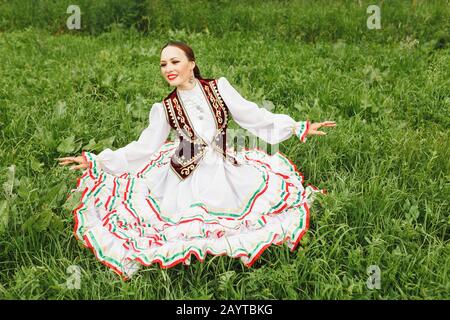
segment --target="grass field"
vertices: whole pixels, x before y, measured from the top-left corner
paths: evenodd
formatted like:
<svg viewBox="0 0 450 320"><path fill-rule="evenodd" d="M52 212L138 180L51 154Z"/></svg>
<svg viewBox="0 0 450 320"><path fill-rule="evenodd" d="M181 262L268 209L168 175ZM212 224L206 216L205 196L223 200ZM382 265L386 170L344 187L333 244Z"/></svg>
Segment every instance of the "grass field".
<svg viewBox="0 0 450 320"><path fill-rule="evenodd" d="M368 1L343 2L329 7L323 3L269 1L254 10L251 20L245 18L256 4L233 6L233 1L218 1L229 8L220 15L212 5L201 6L201 0L191 6L205 15L195 20L195 14L172 12L167 20L153 18L152 13L165 11L163 5L155 0L152 10L128 16L111 27L113 13L105 12L94 25L95 13L87 13L87 26L80 31L64 31L58 15L50 21L46 15L59 11L53 7L38 13L33 24L25 9L16 11L23 2L0 1L0 50L0 299L415 299L448 299L450 290L449 194L449 134L450 88L449 5L447 1L421 1L382 3L388 15L382 17L382 30L368 30L365 24ZM72 204L65 201L80 174L58 166L55 157L78 155L84 150L99 152L107 147L118 148L136 139L146 126L150 106L164 97L170 90L159 74L159 48L170 39L184 40L194 48L202 76L214 78L225 76L244 97L261 105L265 99L274 103L273 112L288 114L297 120L309 119L315 121L334 120L338 124L324 137L311 137L305 145L293 138L283 142L278 149L291 159L303 173L307 182L328 190L328 195L317 199L313 207L309 230L294 253L284 246L271 246L251 269L233 258L208 256L204 264L194 260L189 267L180 265L165 270L155 266L144 268L127 283L96 260L92 252L80 246L73 234ZM70 265L81 267L81 289L70 289L65 287ZM381 273L381 289L370 289L366 285L370 265L378 266ZM138 13L146 1L131 1ZM242 12L242 17L230 22L230 12ZM295 20L296 13L305 17L302 24ZM286 23L279 22L277 15L287 15ZM67 4L63 1L60 5L64 18Z"/></svg>

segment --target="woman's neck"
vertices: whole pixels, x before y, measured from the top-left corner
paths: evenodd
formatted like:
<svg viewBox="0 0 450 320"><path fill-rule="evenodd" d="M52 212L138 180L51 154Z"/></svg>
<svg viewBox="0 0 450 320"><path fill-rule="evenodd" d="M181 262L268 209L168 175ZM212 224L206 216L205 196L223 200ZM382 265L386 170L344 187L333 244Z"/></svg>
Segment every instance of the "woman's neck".
<svg viewBox="0 0 450 320"><path fill-rule="evenodd" d="M197 84L197 80L195 78L194 83L189 83L191 82L187 81L184 83L177 86L177 89L181 91L187 91L191 90L195 88Z"/></svg>

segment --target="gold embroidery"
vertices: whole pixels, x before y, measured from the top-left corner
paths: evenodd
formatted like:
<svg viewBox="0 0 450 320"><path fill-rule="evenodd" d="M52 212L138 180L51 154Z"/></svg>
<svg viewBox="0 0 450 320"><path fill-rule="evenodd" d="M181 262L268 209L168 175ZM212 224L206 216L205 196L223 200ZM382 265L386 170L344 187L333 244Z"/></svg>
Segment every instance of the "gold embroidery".
<svg viewBox="0 0 450 320"><path fill-rule="evenodd" d="M193 164L185 168L181 169L181 173L187 175L189 175L191 171L192 170L193 170L195 166Z"/></svg>
<svg viewBox="0 0 450 320"><path fill-rule="evenodd" d="M213 94L215 95L216 99L215 99L222 109L224 113L224 123L227 124L228 122L228 111L226 106L225 106L223 101L219 93L216 80L214 80L210 82L210 84L213 89Z"/></svg>
<svg viewBox="0 0 450 320"><path fill-rule="evenodd" d="M168 107L169 112L171 117L172 120L173 118L173 125L174 125L177 132L187 140L191 142L194 142L189 135L185 135L187 134L182 130L181 129L173 114L175 112L173 109L173 107L170 101L170 99L166 99L168 100L166 104Z"/></svg>
<svg viewBox="0 0 450 320"><path fill-rule="evenodd" d="M205 153L205 151L207 148L207 146L203 146L199 151L197 154L187 161L184 161L174 153L173 156L182 166L185 166L201 158L202 158ZM183 157L184 159L184 156Z"/></svg>
<svg viewBox="0 0 450 320"><path fill-rule="evenodd" d="M179 178L181 179L179 180L184 180L184 177L180 176L178 172L174 169L172 165L170 164L169 166L172 170L178 177Z"/></svg>
<svg viewBox="0 0 450 320"><path fill-rule="evenodd" d="M182 170L183 174L189 175L197 166L194 162L203 157L208 146L204 139L195 131L192 121L176 88L165 102L169 115L172 120L171 125L174 126L179 135L184 138L192 144L201 146L195 155L187 161L183 161L184 157L178 157L174 152L173 159L183 166L190 165ZM241 165L235 157L227 154L226 150L223 150L223 145L218 146L216 142L220 142L220 135L223 135L226 140L226 131L228 119L228 109L224 103L217 89L215 79L207 82L196 79L200 86L201 90L215 120L216 128L216 133L212 142L212 147L221 154L224 159L230 161L233 165L237 166ZM175 92L176 97L172 96ZM175 172L177 170L173 168Z"/></svg>
<svg viewBox="0 0 450 320"><path fill-rule="evenodd" d="M214 80L209 82L209 85L205 85L205 87L203 91L204 96L207 101L211 111L213 113L216 123L216 128L219 129L223 127L224 126L219 126L224 123L224 119L222 118L222 114L221 109L225 112L222 105L220 105L216 102L217 100L213 95L210 90L210 86L213 86Z"/></svg>
<svg viewBox="0 0 450 320"><path fill-rule="evenodd" d="M174 98L173 100L179 116L177 118L181 124L188 134L190 138L193 138L194 134L192 131L193 130L191 126L186 123L186 118L184 117L185 113L187 116L187 114L180 105L177 98Z"/></svg>

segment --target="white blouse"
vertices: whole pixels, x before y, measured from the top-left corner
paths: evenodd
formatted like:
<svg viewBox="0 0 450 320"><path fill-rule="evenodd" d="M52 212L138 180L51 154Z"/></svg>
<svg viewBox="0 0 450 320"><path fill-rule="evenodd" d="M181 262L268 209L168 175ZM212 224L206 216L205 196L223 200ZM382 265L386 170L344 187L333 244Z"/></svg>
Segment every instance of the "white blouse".
<svg viewBox="0 0 450 320"><path fill-rule="evenodd" d="M217 82L217 88L229 110L232 117L238 125L270 144L280 143L295 134L302 142L306 142L306 132L309 127L309 121L296 121L286 114L275 114L242 97L239 93L229 82L225 77L220 77ZM158 102L153 104L149 114L149 125L143 131L137 141L132 142L125 146L114 151L108 148L98 154L97 159L102 169L114 175L119 175L125 172L133 173L143 167L155 152L159 150L167 140L171 128L168 122L162 102ZM200 86L196 80L196 86L189 90L178 90L179 94L185 106L189 117L193 124L194 129L208 144L213 140L215 132L215 121Z"/></svg>

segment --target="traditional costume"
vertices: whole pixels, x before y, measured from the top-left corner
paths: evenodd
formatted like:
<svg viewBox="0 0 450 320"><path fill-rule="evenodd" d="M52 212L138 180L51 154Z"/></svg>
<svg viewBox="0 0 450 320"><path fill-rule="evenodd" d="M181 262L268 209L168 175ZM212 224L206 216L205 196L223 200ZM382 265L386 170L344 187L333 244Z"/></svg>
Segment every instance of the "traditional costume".
<svg viewBox="0 0 450 320"><path fill-rule="evenodd" d="M230 117L240 126L269 144L278 144L294 135L304 143L310 121L296 121L286 114L274 114L243 98L225 78L215 79L195 79L195 88L188 90L174 89L162 102L154 103L150 111L149 125L141 134L138 140L114 151L106 149L97 155L83 150L82 156L90 163L77 182L77 188L72 190L82 192L80 204L74 211L75 223L74 234L83 244L91 249L99 260L127 279L143 265L147 266L157 262L165 269L182 262L188 266L192 254L202 262L207 254L239 257L245 265L251 266L267 247L284 243L293 251L309 226L309 209L316 194L326 192L311 185L304 187L304 178L293 163L279 151L270 155L258 148L247 149L237 152L227 146L227 128ZM176 141L167 140L171 129L179 135Z"/></svg>

